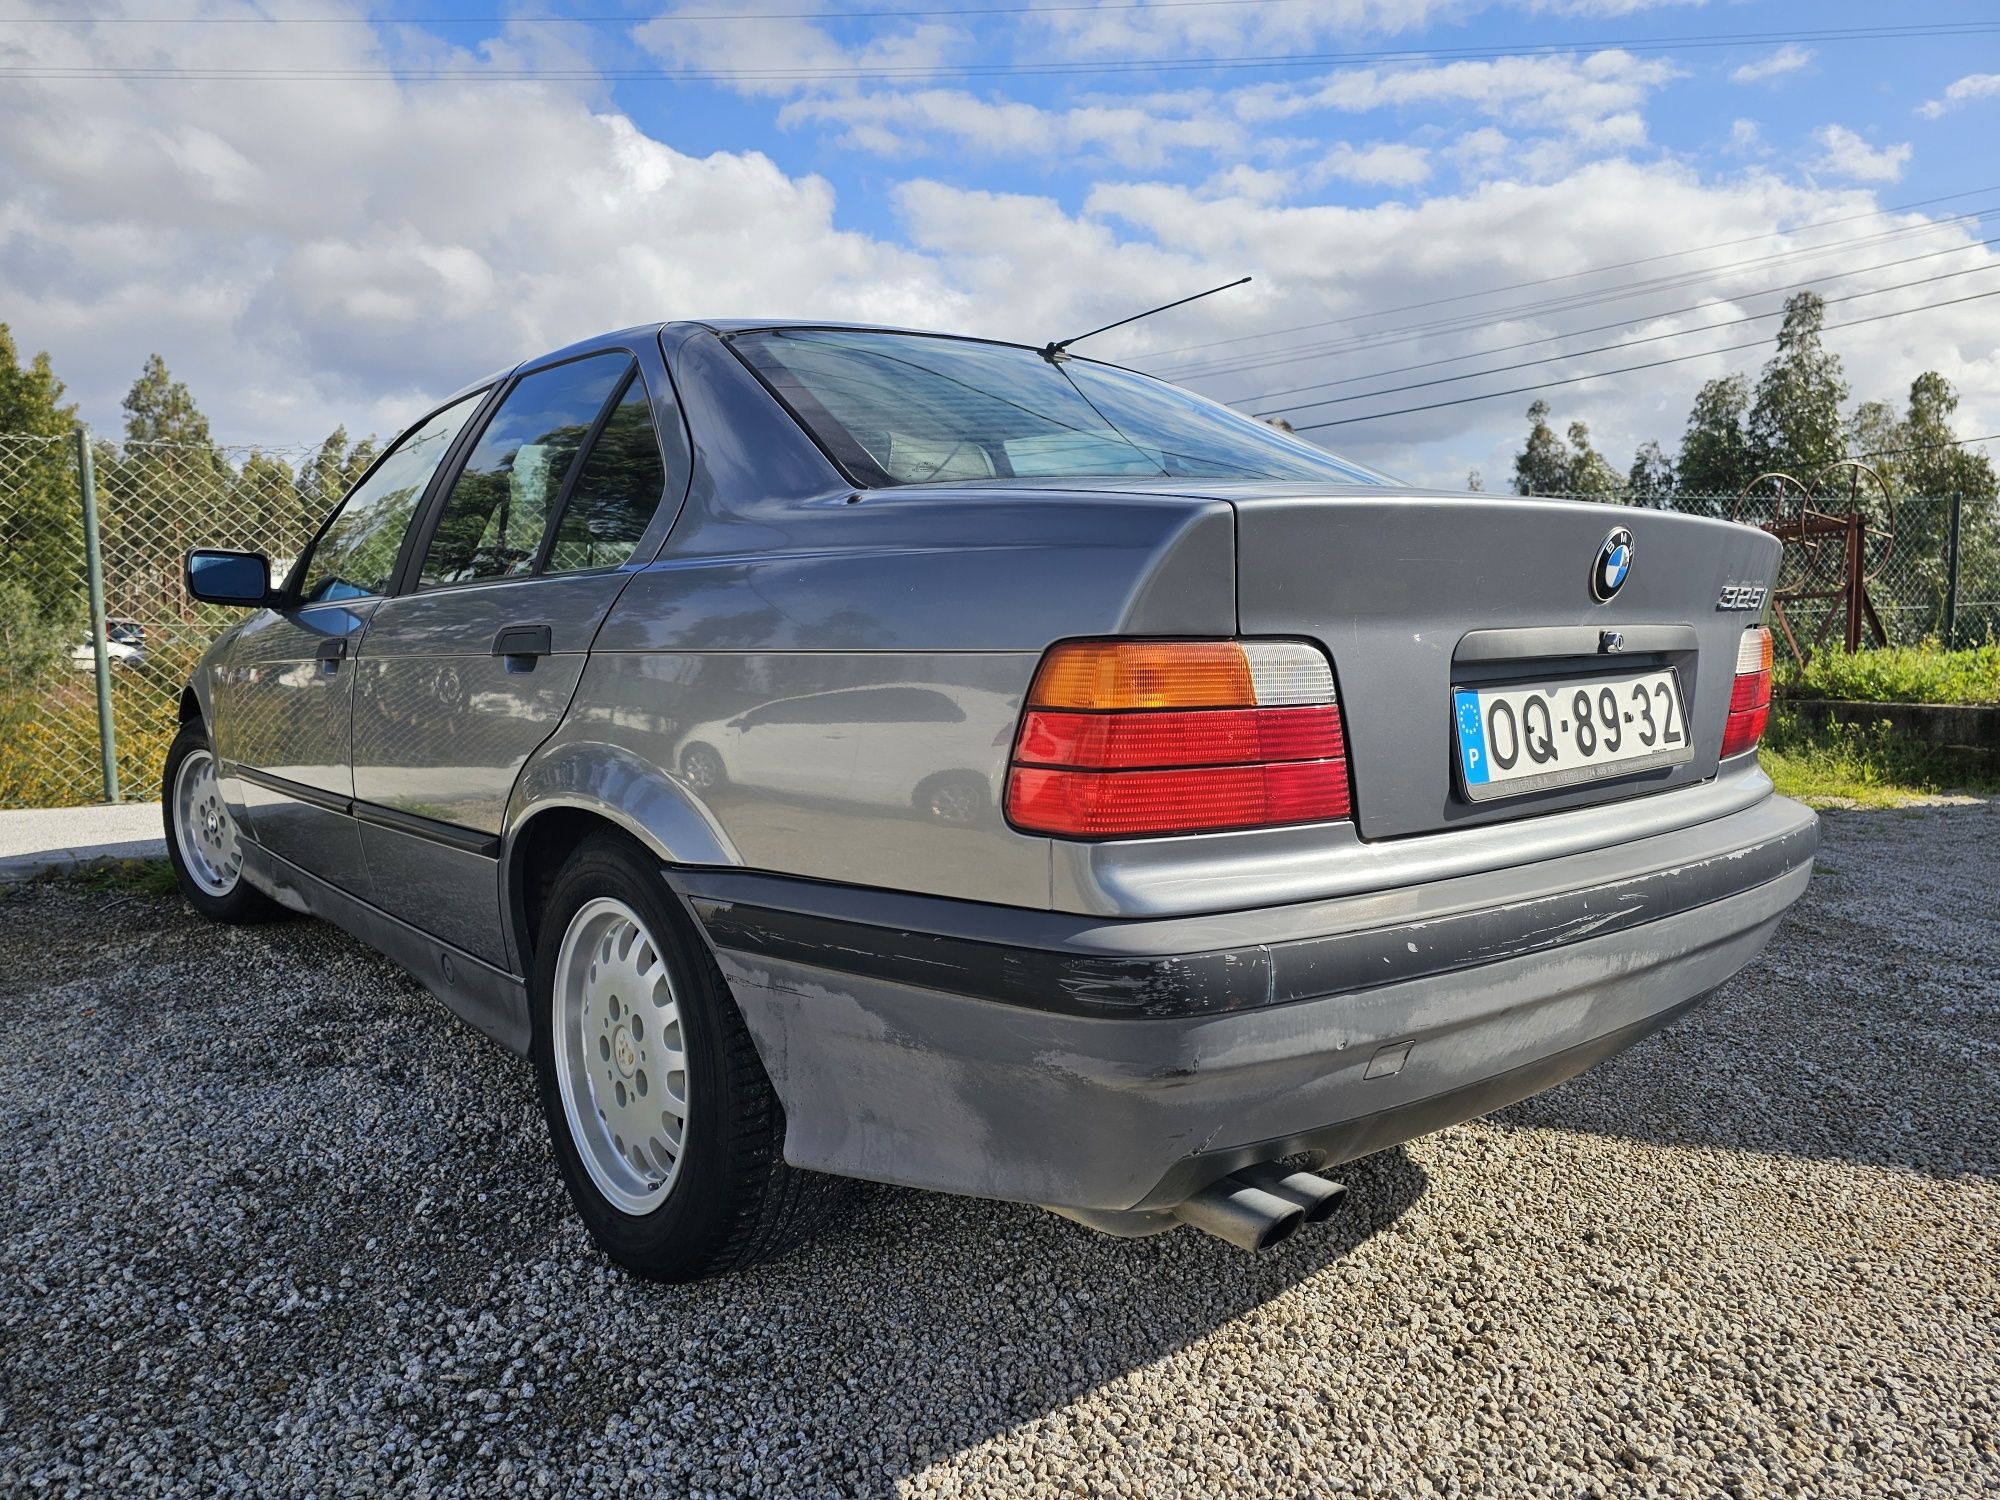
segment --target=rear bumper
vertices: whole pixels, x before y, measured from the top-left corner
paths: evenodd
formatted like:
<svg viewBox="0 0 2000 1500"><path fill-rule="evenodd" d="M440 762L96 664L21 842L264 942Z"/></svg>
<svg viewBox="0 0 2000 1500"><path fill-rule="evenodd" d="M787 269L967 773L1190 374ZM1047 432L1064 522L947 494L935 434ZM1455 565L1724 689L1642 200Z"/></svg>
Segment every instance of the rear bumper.
<svg viewBox="0 0 2000 1500"><path fill-rule="evenodd" d="M1109 1221L1166 1207L1244 1164L1302 1150L1344 1161L1497 1108L1569 1077L1663 1025L1753 959L1807 883L1817 842L1816 817L1798 804L1773 796L1723 818L1590 853L1335 900L1192 918L1117 922L713 871L674 877L709 934L787 1112L786 1158L798 1166L923 1187L1050 1205Z"/></svg>

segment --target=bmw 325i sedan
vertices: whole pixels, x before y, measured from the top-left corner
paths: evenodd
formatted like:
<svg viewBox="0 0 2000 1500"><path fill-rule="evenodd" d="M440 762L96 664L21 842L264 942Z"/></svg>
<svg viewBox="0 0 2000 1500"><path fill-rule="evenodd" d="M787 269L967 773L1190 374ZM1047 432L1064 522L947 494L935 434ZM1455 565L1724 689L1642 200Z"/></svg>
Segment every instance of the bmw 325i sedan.
<svg viewBox="0 0 2000 1500"><path fill-rule="evenodd" d="M1323 1170L1546 1089L1661 1028L1754 958L1810 877L1816 819L1774 792L1754 753L1768 712L1770 639L1757 623L1780 549L1764 532L1688 516L1410 488L1168 384L1063 351L867 327L715 322L655 325L596 338L475 384L417 420L358 482L281 580L256 553L195 551L186 566L193 597L247 607L186 685L163 785L169 850L188 899L222 922L302 910L334 921L401 963L468 1023L532 1062L560 1173L598 1245L637 1273L679 1280L743 1268L797 1240L855 1177L1040 1205L1115 1235L1193 1226L1254 1250L1328 1214L1342 1192Z"/></svg>

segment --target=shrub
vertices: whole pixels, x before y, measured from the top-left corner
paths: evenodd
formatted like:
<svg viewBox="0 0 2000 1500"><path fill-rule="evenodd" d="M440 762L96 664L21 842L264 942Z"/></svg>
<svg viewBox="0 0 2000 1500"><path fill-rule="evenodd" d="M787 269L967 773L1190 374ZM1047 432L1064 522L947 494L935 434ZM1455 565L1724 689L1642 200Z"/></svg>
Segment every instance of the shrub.
<svg viewBox="0 0 2000 1500"><path fill-rule="evenodd" d="M1933 642L1918 647L1892 647L1867 650L1850 655L1836 650L1821 650L1803 670L1781 651L1774 678L1781 696L1862 701L1949 704L2000 703L2000 643L1947 652Z"/></svg>

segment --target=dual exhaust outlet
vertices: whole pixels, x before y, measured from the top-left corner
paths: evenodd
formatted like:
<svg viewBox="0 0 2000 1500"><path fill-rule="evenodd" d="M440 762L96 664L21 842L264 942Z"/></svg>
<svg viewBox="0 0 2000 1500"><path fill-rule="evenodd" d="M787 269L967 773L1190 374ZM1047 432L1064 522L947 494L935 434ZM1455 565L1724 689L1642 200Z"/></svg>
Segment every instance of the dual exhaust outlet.
<svg viewBox="0 0 2000 1500"><path fill-rule="evenodd" d="M1289 1169L1274 1163L1262 1163L1242 1169L1210 1185L1171 1210L1176 1219L1250 1252L1262 1251L1288 1239L1304 1225L1321 1223L1332 1215L1346 1195L1347 1188L1311 1172Z"/></svg>

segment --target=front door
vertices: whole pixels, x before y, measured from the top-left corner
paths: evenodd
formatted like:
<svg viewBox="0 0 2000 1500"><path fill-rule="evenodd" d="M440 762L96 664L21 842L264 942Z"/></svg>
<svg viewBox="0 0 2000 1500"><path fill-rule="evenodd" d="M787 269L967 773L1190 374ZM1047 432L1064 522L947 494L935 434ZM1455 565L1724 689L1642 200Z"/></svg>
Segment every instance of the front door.
<svg viewBox="0 0 2000 1500"><path fill-rule="evenodd" d="M400 550L428 485L459 432L482 398L474 394L434 414L403 437L348 495L315 541L287 589L287 605L254 617L239 631L214 682L216 751L239 796L251 837L274 856L362 896L371 885L352 816L351 709L359 644L394 575Z"/></svg>
<svg viewBox="0 0 2000 1500"><path fill-rule="evenodd" d="M525 760L557 727L577 686L596 630L627 580L668 486L648 390L631 353L600 352L523 374L512 385L433 510L429 535L401 590L377 609L357 661L354 737L354 809L380 905L446 941L497 964L506 962L497 863L505 807Z"/></svg>

